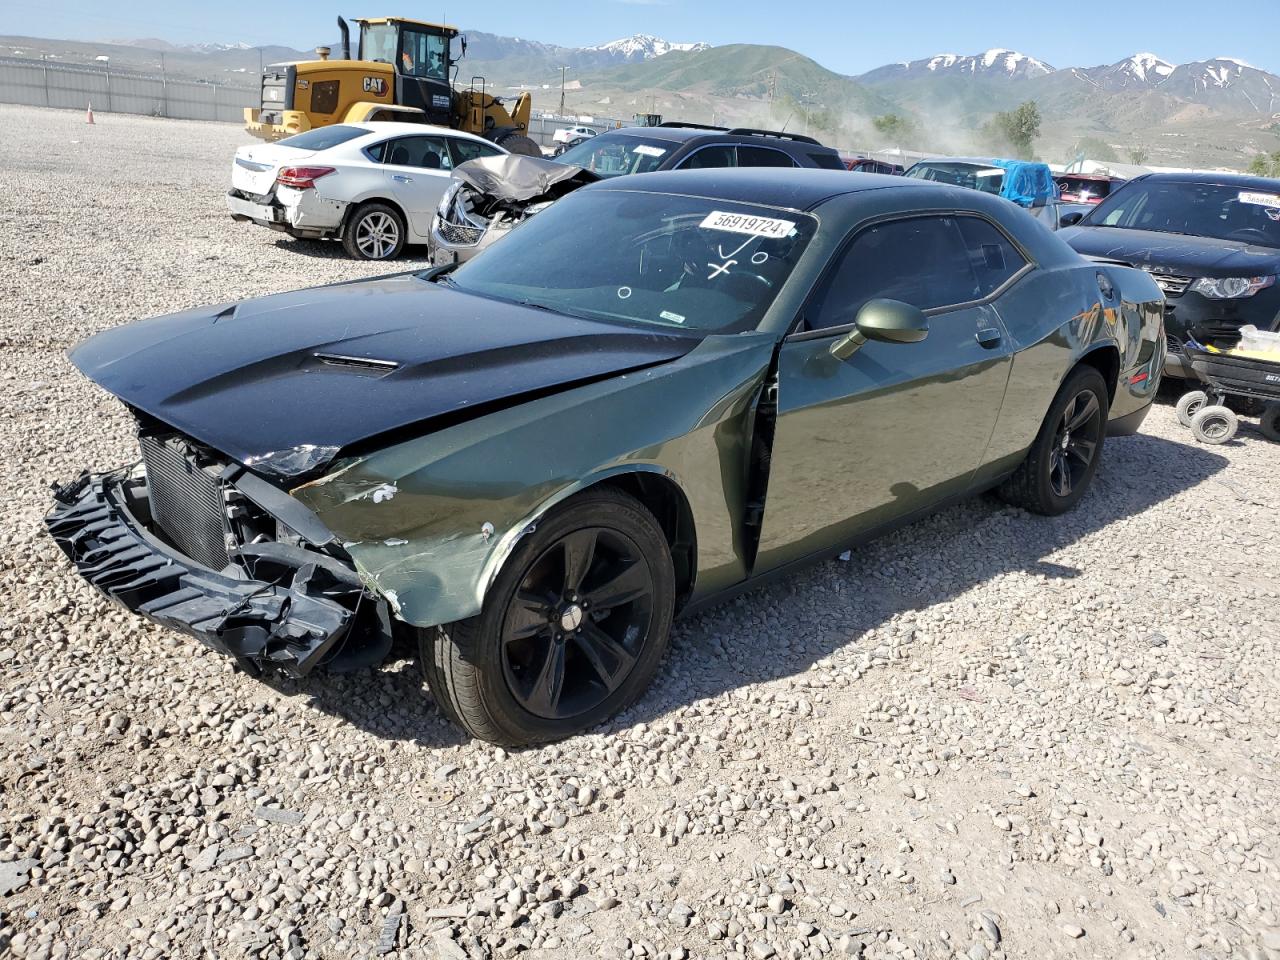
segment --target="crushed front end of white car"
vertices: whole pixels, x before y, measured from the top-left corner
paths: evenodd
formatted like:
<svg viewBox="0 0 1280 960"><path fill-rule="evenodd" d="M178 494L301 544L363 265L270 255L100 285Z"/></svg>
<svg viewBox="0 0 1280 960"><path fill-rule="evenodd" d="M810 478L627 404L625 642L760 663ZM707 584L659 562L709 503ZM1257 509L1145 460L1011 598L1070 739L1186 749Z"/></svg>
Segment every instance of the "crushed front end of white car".
<svg viewBox="0 0 1280 960"><path fill-rule="evenodd" d="M598 179L596 175L580 167L521 155L507 155L473 160L459 165L454 172L455 181L442 197L431 225L430 248L432 263L442 265L466 261L507 233L516 225L577 188Z"/></svg>

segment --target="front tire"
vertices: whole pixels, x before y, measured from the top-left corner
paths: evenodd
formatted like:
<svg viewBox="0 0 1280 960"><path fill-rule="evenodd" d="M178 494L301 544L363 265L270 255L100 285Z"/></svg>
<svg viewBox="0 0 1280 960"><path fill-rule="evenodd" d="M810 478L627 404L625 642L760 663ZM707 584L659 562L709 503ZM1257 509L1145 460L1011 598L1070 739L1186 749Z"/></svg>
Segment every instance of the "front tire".
<svg viewBox="0 0 1280 960"><path fill-rule="evenodd" d="M405 222L399 212L388 204L377 202L370 202L359 207L352 215L343 233L343 247L352 258L364 260L390 260L399 256L405 244L406 232Z"/></svg>
<svg viewBox="0 0 1280 960"><path fill-rule="evenodd" d="M1273 442L1280 443L1280 403L1270 403L1263 411L1260 418L1260 430L1264 437Z"/></svg>
<svg viewBox="0 0 1280 960"><path fill-rule="evenodd" d="M674 608L675 580L669 545L655 518L636 500L616 490L603 488L580 494L555 509L521 540L491 587L479 616L420 633L419 656L430 691L445 713L473 736L502 745L521 746L559 740L606 720L636 699L649 685L667 646Z"/></svg>
<svg viewBox="0 0 1280 960"><path fill-rule="evenodd" d="M1109 396L1105 381L1097 369L1081 365L1070 374L1057 393L1039 432L1023 463L999 488L998 493L1008 503L1045 516L1059 515L1072 509L1087 491L1101 459L1109 407Z"/></svg>

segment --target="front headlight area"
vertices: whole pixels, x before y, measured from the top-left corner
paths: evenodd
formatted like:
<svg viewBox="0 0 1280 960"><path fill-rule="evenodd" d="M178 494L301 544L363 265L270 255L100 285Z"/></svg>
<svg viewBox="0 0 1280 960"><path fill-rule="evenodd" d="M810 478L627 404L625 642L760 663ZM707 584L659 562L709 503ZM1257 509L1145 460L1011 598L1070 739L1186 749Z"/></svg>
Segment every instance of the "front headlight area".
<svg viewBox="0 0 1280 960"><path fill-rule="evenodd" d="M1220 300L1246 299L1275 284L1276 276L1261 276L1257 277L1199 278L1191 285L1191 290L1209 299Z"/></svg>

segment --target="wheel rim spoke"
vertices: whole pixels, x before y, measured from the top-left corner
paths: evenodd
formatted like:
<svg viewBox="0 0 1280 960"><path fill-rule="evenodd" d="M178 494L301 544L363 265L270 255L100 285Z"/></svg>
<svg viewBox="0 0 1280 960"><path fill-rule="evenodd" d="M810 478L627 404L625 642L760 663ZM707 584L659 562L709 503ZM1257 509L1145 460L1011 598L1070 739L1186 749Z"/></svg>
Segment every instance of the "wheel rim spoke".
<svg viewBox="0 0 1280 960"><path fill-rule="evenodd" d="M577 649L582 653L609 693L615 690L630 672L635 663L635 657L620 643L610 636L596 623L588 621L574 638Z"/></svg>
<svg viewBox="0 0 1280 960"><path fill-rule="evenodd" d="M531 638L549 632L551 608L544 598L531 592L522 590L517 592L509 611L507 642Z"/></svg>
<svg viewBox="0 0 1280 960"><path fill-rule="evenodd" d="M589 603L593 612L612 609L640 598L652 592L652 585L646 566L640 562L632 560L603 582L593 582L590 590L583 593L583 599Z"/></svg>
<svg viewBox="0 0 1280 960"><path fill-rule="evenodd" d="M1050 478L1055 493L1060 497L1066 497L1071 493L1072 483L1070 470L1065 458L1060 452L1055 452L1051 459Z"/></svg>
<svg viewBox="0 0 1280 960"><path fill-rule="evenodd" d="M1090 422L1100 409L1099 403L1096 396L1091 392L1077 396L1064 417L1066 431L1073 432ZM1081 396L1088 396L1083 406L1080 402Z"/></svg>
<svg viewBox="0 0 1280 960"><path fill-rule="evenodd" d="M565 676L565 643L553 639L547 646L547 653L540 670L533 683L528 699L530 708L545 715L554 715L558 709L562 693Z"/></svg>
<svg viewBox="0 0 1280 960"><path fill-rule="evenodd" d="M597 541L597 531L593 529L584 529L568 535L563 539L564 559L564 580L566 592L575 593L580 591L595 557Z"/></svg>
<svg viewBox="0 0 1280 960"><path fill-rule="evenodd" d="M1090 440L1079 438L1073 438L1068 445L1067 452L1075 457L1082 465L1087 466L1091 462L1096 450L1096 443Z"/></svg>

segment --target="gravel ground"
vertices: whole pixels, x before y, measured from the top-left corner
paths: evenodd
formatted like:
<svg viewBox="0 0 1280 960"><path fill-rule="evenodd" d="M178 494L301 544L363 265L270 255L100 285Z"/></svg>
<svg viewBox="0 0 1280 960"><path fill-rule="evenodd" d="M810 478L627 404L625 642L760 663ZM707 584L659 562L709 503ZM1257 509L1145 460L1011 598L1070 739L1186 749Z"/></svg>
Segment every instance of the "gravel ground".
<svg viewBox="0 0 1280 960"><path fill-rule="evenodd" d="M227 660L110 606L76 577L41 531L49 481L132 458L129 425L118 404L75 374L62 352L86 334L142 316L379 272L340 257L334 246L296 242L227 219L221 201L237 127L104 115L90 128L79 114L2 106L0 272L4 392L0 488L10 512L0 534L0 957L87 957L685 957L1280 958L1280 685L1275 571L1280 567L1280 448L1261 440L1252 422L1226 447L1197 447L1162 405L1140 436L1110 443L1094 490L1075 514L1050 521L980 499L677 626L671 655L648 697L608 727L546 749L512 752L465 740L437 713L407 656L375 672L269 684L234 672Z"/></svg>

